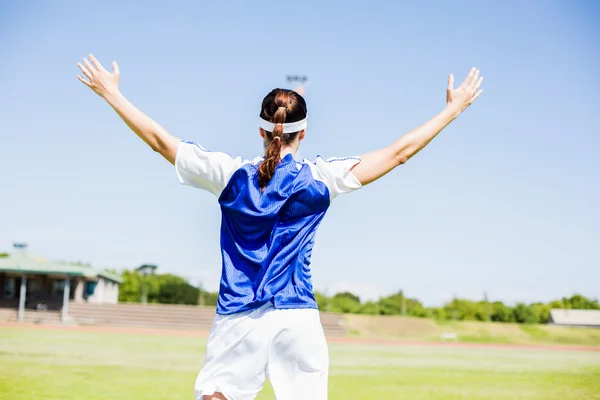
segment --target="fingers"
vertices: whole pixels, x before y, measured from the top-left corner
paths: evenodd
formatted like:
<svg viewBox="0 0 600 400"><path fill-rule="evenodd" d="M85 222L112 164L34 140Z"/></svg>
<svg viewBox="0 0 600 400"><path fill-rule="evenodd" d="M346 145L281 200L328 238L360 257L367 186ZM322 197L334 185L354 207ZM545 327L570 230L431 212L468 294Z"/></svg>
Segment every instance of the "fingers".
<svg viewBox="0 0 600 400"><path fill-rule="evenodd" d="M472 104L483 92L483 90L480 90L470 99L469 104Z"/></svg>
<svg viewBox="0 0 600 400"><path fill-rule="evenodd" d="M113 69L113 73L118 76L120 76L120 72L118 64L117 65L116 61L113 61L112 63Z"/></svg>
<svg viewBox="0 0 600 400"><path fill-rule="evenodd" d="M468 88L472 81L476 71L476 69L474 66L470 71L465 80L461 85L460 87L463 88Z"/></svg>
<svg viewBox="0 0 600 400"><path fill-rule="evenodd" d="M483 77L480 77L475 83L473 86L472 91L473 92L477 92L479 89L483 81Z"/></svg>
<svg viewBox="0 0 600 400"><path fill-rule="evenodd" d="M91 88L91 84L86 80L84 79L79 75L77 75L77 78L83 83L87 86Z"/></svg>
<svg viewBox="0 0 600 400"><path fill-rule="evenodd" d="M93 76L96 71L97 71L96 68L93 67L87 59L88 58L84 58L83 60L85 65L89 71L92 76Z"/></svg>
<svg viewBox="0 0 600 400"><path fill-rule="evenodd" d="M92 80L92 74L80 63L77 64L77 65L82 72L88 79Z"/></svg>
<svg viewBox="0 0 600 400"><path fill-rule="evenodd" d="M467 87L468 90L474 93L476 91L475 88L476 85L479 80L479 77L480 71L477 69L472 77L470 84Z"/></svg>
<svg viewBox="0 0 600 400"><path fill-rule="evenodd" d="M89 53L91 54L88 55L93 64L96 68L97 70L101 70L105 69L103 67L93 54Z"/></svg>
<svg viewBox="0 0 600 400"><path fill-rule="evenodd" d="M448 78L448 85L447 89L449 90L453 90L454 82L454 78L453 74L450 74Z"/></svg>

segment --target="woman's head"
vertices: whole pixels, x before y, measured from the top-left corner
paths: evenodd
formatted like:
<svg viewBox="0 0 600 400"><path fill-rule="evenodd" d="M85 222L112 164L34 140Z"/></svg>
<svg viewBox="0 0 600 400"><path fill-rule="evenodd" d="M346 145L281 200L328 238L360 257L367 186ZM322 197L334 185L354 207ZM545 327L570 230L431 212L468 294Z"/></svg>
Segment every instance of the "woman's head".
<svg viewBox="0 0 600 400"><path fill-rule="evenodd" d="M291 146L296 146L298 141L304 137L304 129L289 132L285 129L283 123L287 124L305 120L307 113L306 103L303 97L299 94L291 90L281 89L274 89L263 99L260 116L261 119L275 124L271 131L261 128L261 136L263 136L265 147L265 158L259 167L259 179L260 187L264 188L272 178L276 167L280 159L280 155L282 147Z"/></svg>

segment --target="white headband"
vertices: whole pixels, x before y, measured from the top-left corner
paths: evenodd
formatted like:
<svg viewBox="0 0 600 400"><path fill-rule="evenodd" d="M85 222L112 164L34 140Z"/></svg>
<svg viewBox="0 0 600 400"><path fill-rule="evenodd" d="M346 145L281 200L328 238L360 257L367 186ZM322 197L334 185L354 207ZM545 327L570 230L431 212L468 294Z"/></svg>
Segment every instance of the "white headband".
<svg viewBox="0 0 600 400"><path fill-rule="evenodd" d="M283 123L283 133L291 133L300 131L306 129L307 125L307 118L296 122L288 123ZM265 120L259 117L259 127L268 132L273 132L276 126L276 124Z"/></svg>

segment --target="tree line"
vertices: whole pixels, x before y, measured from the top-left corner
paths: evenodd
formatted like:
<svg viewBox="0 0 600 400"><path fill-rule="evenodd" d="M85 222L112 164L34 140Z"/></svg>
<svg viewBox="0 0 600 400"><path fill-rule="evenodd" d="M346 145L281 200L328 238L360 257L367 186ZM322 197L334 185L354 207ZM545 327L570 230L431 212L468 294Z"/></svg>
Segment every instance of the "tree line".
<svg viewBox="0 0 600 400"><path fill-rule="evenodd" d="M320 292L315 293L319 309L323 311L342 313L377 315L397 315L444 320L461 320L530 323L548 323L551 309L591 309L600 310L600 305L597 299L590 299L578 294L549 302L521 303L510 306L500 301L478 301L456 298L439 307L426 307L418 299L404 296L402 290L391 295L383 297L376 301L361 301L360 297L350 292L337 293L330 297ZM122 274L123 281L119 290L119 302L140 302L145 297L149 303L180 304L216 306L219 293L204 290L201 285L193 286L185 278L172 274L153 274L145 276L136 271L125 270Z"/></svg>
<svg viewBox="0 0 600 400"><path fill-rule="evenodd" d="M548 323L551 309L589 309L600 310L600 305L597 299L590 299L578 294L544 303L540 302L530 303L518 303L513 306L507 305L500 301L473 300L456 298L439 307L427 307L417 299L404 296L404 292L400 291L389 296L383 297L376 301L361 302L359 297L349 292L338 293L329 298L321 293L316 292L317 302L320 310L334 312L377 315L397 315L444 320L460 320L529 323Z"/></svg>
<svg viewBox="0 0 600 400"><path fill-rule="evenodd" d="M125 270L121 275L123 281L119 288L119 302L141 302L145 295L148 303L175 304L200 305L216 306L218 297L218 293L206 291L202 289L201 285L195 286L189 283L185 278L172 274L153 274L146 276L134 270Z"/></svg>

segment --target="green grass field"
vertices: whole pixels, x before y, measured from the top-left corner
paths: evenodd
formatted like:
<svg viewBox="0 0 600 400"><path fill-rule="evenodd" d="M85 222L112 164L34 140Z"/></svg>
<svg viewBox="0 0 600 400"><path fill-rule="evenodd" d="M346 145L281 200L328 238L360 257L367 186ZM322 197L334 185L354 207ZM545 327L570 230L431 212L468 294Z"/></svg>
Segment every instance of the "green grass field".
<svg viewBox="0 0 600 400"><path fill-rule="evenodd" d="M600 351L550 351L517 349L390 345L374 345L331 343L330 348L331 357L330 400L371 399L445 399L579 399L600 399ZM52 399L101 399L122 400L193 399L193 382L203 360L205 338L182 336L31 329L16 327L0 327L0 399L23 400ZM273 393L267 384L258 399L273 399Z"/></svg>
<svg viewBox="0 0 600 400"><path fill-rule="evenodd" d="M600 329L586 329L556 326L472 321L437 321L432 319L395 316L376 316L345 314L345 319L347 328L351 336L359 337L427 341L440 341L441 334L446 332L457 333L460 342L512 344L525 345L568 345L600 347Z"/></svg>

